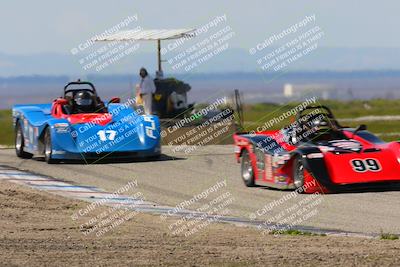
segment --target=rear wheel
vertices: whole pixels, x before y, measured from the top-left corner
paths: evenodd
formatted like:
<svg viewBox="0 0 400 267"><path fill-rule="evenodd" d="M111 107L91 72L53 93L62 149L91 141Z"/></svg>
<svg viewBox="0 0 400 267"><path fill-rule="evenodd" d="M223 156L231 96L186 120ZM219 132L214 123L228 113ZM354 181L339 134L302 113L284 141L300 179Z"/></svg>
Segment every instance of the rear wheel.
<svg viewBox="0 0 400 267"><path fill-rule="evenodd" d="M29 159L33 157L33 154L29 153L24 151L25 146L24 141L24 137L23 133L22 128L19 122L17 122L15 132L15 147L16 155L21 158Z"/></svg>
<svg viewBox="0 0 400 267"><path fill-rule="evenodd" d="M293 166L294 168L293 178L294 180L294 185L296 189L302 187L304 184L304 174L305 172L303 162L301 156L297 156L294 160Z"/></svg>
<svg viewBox="0 0 400 267"><path fill-rule="evenodd" d="M58 163L59 161L58 159L54 159L53 157L52 150L52 145L50 128L48 127L45 132L44 139L44 149L45 161L49 164Z"/></svg>
<svg viewBox="0 0 400 267"><path fill-rule="evenodd" d="M249 154L247 150L244 150L242 154L241 167L241 172L242 178L244 182L247 187L252 187L255 185L253 168L252 167L251 160Z"/></svg>

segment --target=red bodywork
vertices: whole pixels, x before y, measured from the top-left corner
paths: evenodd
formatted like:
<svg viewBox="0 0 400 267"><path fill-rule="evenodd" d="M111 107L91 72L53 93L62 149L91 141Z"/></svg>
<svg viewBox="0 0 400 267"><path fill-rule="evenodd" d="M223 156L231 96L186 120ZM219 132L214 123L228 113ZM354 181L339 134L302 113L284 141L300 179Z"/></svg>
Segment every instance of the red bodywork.
<svg viewBox="0 0 400 267"><path fill-rule="evenodd" d="M56 118L61 118L66 119L72 124L91 123L98 124L103 126L109 123L112 119L112 115L106 112L96 113L86 113L72 114L68 114L64 113L63 108L63 106L68 104L67 100L63 98L59 98L55 100L54 99L51 110L51 115Z"/></svg>
<svg viewBox="0 0 400 267"><path fill-rule="evenodd" d="M325 193L337 191L341 188L350 187L354 185L374 185L385 182L400 182L400 145L398 142L384 143L372 143L349 131L343 130L343 132L349 139L358 141L362 146L362 150L357 152L337 154L322 147L315 146L315 149L319 149L319 153L303 154L303 159L309 163L304 170L304 186L304 193L320 192ZM235 153L237 162L241 162L241 156L244 150L248 151L253 169L255 184L260 185L283 189L294 189L293 180L294 173L293 168L294 156L298 154L299 147L287 143L282 140L280 131L265 131L263 132L258 132L253 135L243 134L236 134L233 136L235 145ZM284 153L275 154L262 152L264 156L264 164L260 167L260 151L257 158L256 148L254 140L254 136L258 138L264 137L273 139L284 149ZM371 170L360 171L356 171L353 165L362 164L366 161L372 159L374 164L377 163ZM318 160L313 158L318 156Z"/></svg>

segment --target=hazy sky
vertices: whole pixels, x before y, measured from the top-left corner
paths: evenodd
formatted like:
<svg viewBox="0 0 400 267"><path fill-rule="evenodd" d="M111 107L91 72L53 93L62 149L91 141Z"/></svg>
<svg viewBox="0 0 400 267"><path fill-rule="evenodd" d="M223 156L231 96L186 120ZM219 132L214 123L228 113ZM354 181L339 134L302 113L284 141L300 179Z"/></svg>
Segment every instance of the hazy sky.
<svg viewBox="0 0 400 267"><path fill-rule="evenodd" d="M183 28L194 27L204 24L217 15L227 14L228 23L236 33L236 37L232 42L232 47L248 49L272 34L276 33L301 20L307 15L316 14L316 22L325 32L324 38L321 42L321 46L338 47L400 47L400 36L398 27L400 23L400 1L375 1L369 0L351 1L347 0L325 1L284 0L276 1L255 0L241 1L228 0L224 1L209 0L195 1L136 1L118 0L114 1L96 0L81 1L73 0L64 1L46 0L26 1L18 0L1 0L0 17L0 31L2 36L0 44L0 53L15 54L33 54L45 52L68 53L73 47L89 38L94 34L99 33L116 24L128 16L138 15L139 21L133 25L147 29L160 28ZM153 45L143 46L144 51L154 49Z"/></svg>

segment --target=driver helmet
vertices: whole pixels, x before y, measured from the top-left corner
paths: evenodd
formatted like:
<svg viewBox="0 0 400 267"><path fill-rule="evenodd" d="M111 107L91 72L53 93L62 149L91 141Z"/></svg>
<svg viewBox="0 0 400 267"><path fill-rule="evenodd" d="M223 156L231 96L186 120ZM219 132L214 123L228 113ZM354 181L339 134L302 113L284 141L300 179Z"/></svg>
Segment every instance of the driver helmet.
<svg viewBox="0 0 400 267"><path fill-rule="evenodd" d="M89 107L92 105L93 101L92 97L90 93L86 91L80 91L75 95L74 100L77 106L82 107Z"/></svg>

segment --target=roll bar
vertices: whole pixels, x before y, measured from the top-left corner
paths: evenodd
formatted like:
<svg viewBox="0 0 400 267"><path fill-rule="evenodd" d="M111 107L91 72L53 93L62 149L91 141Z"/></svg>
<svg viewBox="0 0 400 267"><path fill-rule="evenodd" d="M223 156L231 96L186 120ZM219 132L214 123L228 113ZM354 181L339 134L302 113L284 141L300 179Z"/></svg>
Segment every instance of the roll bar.
<svg viewBox="0 0 400 267"><path fill-rule="evenodd" d="M89 91L93 93L93 94L97 96L97 94L96 90L94 86L91 82L84 81L80 81L78 78L78 80L73 82L69 82L64 88L64 97L68 92L77 91ZM86 85L90 86L90 89L86 88L87 89L79 89L77 88L73 89L69 89L67 88L74 85Z"/></svg>

